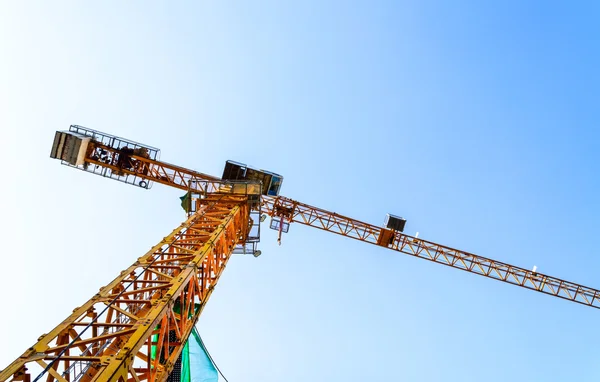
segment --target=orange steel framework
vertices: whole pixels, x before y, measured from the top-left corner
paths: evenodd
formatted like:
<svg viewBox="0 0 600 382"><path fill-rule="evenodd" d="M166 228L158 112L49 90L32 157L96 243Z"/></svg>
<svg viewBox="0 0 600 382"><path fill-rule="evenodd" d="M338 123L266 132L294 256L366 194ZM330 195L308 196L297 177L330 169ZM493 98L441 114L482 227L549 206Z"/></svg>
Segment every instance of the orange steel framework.
<svg viewBox="0 0 600 382"><path fill-rule="evenodd" d="M98 293L49 333L42 336L37 343L0 373L0 381L31 381L29 367L37 366L42 368L47 381L166 381L189 335L200 315L235 247L244 244L249 237L251 211L259 210L283 223L295 222L497 280L600 309L600 294L599 290L417 238L363 222L283 197L262 195L259 202L255 195L239 194L219 178L142 156L132 155L126 168L118 160L118 150L94 141L85 157L86 166L97 166L119 174L162 184L197 194L195 213ZM92 154L98 149L105 150L108 159L100 160Z"/></svg>
<svg viewBox="0 0 600 382"><path fill-rule="evenodd" d="M27 368L31 364L37 364L47 372L47 381L71 381L70 375L77 375L80 381L162 381L166 380L228 261L235 246L246 239L248 228L249 203L246 195L213 194L197 201L199 210L112 281L49 333L42 336L37 343L0 373L0 380L31 381Z"/></svg>
<svg viewBox="0 0 600 382"><path fill-rule="evenodd" d="M275 197L262 195L261 199L262 203L262 211L270 216L306 225L354 239L384 247L410 255L536 291L600 309L600 291L596 289L480 256L467 252L417 238L347 217L280 196ZM143 178L187 191L208 192L219 190L220 179L163 162L133 156L140 164L136 171L124 171ZM99 165L108 165L95 161L89 161ZM115 170L119 170L116 166L110 165Z"/></svg>

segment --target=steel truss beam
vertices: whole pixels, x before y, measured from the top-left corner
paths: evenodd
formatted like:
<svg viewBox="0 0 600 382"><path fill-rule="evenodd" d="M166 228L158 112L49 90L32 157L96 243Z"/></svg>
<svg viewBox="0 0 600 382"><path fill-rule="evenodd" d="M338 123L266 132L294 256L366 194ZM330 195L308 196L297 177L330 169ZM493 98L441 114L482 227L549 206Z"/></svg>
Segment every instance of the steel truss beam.
<svg viewBox="0 0 600 382"><path fill-rule="evenodd" d="M282 218L290 222L295 222L368 243L377 245L406 254L511 284L585 305L596 308L600 308L600 291L595 289L529 270L421 239L366 223L283 197L262 196L263 211L271 216Z"/></svg>
<svg viewBox="0 0 600 382"><path fill-rule="evenodd" d="M106 286L49 333L41 336L36 344L0 373L0 381L30 381L33 369L43 368L34 380L39 380L43 376L49 381L79 381L83 382L102 381L165 381L177 360L184 345L226 265L234 247L248 236L249 209L246 196L212 194L199 201L200 209Z"/></svg>
<svg viewBox="0 0 600 382"><path fill-rule="evenodd" d="M208 193L217 191L222 186L222 182L219 178L160 161L155 160L137 155L128 155L128 161L119 160L122 155L119 150L97 142L93 142L90 146L89 151L85 160L87 171L112 178L116 176L122 178L133 177L155 182L170 186L174 186L186 191L190 190L200 193ZM97 153L101 151L105 154L105 159L101 160ZM94 168L98 167L98 171Z"/></svg>
<svg viewBox="0 0 600 382"><path fill-rule="evenodd" d="M261 199L263 211L273 217L283 218L289 222L295 222L365 242L385 247L393 250L465 271L596 308L600 308L600 291L596 289L480 256L464 251L406 235L354 219L281 196L275 197L262 195ZM184 190L194 189L199 192L219 190L219 182L214 177L183 168L156 161L140 158L145 164L140 166L155 170L145 173L138 171L134 173L146 179ZM106 164L96 163L105 166Z"/></svg>

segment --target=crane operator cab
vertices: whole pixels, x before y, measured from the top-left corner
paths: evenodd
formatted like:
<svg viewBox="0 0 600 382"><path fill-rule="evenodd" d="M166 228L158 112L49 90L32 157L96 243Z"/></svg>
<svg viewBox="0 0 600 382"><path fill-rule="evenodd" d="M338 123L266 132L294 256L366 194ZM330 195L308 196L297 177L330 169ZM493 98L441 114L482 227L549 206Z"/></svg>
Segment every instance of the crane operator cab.
<svg viewBox="0 0 600 382"><path fill-rule="evenodd" d="M262 195L278 196L283 179L281 175L271 172L263 170L258 170L241 163L229 160L226 162L222 178L223 180L238 181L242 181L246 180L251 181L258 181L262 183Z"/></svg>

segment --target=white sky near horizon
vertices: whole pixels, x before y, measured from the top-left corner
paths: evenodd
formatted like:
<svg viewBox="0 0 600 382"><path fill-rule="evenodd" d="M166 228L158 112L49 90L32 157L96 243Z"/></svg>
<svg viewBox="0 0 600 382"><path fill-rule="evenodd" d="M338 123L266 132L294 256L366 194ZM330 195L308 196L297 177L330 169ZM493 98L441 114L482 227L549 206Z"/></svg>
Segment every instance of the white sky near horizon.
<svg viewBox="0 0 600 382"><path fill-rule="evenodd" d="M186 218L179 206L179 191L156 185L148 191L70 169L49 158L54 132L78 124L161 148L163 160L218 176L228 158L284 175L282 195L375 224L382 224L387 212L408 218L406 233L489 257L593 287L599 287L597 245L600 98L598 2L510 1L483 4L475 1L309 1L293 3L262 0L251 2L146 2L0 1L0 160L4 165L0 202L2 261L0 327L0 369L5 367ZM307 381L597 381L600 333L593 330L599 311L294 224L279 247L274 233L263 226L262 257L233 257L197 326L213 357L230 382Z"/></svg>

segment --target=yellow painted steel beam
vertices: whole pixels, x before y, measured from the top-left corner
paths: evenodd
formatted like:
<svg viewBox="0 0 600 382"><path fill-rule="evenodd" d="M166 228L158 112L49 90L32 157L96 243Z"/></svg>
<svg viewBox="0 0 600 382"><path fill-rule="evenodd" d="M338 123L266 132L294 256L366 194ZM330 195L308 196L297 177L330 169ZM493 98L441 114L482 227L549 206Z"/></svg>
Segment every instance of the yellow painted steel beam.
<svg viewBox="0 0 600 382"><path fill-rule="evenodd" d="M36 364L43 367L44 378L50 381L67 381L77 379L82 382L103 381L166 381L183 347L228 261L235 246L248 236L249 207L245 196L212 194L201 200L199 210L116 278L49 333L44 335L20 357L0 373L0 381L26 380Z"/></svg>

